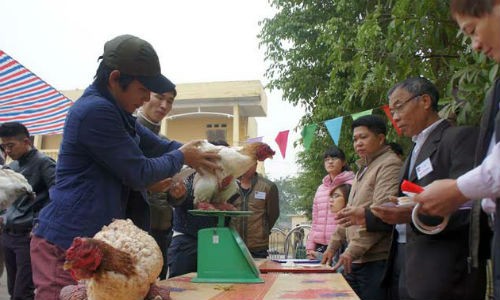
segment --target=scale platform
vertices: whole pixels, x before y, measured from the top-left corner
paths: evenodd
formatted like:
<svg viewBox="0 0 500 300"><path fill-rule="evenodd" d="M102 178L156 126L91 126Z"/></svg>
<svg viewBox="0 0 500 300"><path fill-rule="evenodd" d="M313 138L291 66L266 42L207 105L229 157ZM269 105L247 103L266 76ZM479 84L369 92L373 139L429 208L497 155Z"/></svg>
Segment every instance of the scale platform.
<svg viewBox="0 0 500 300"><path fill-rule="evenodd" d="M218 222L217 227L207 228L199 230L198 235L197 276L192 279L192 282L219 283L260 283L265 282L260 277L260 271L256 266L252 257L247 247L237 232L231 228L225 227L225 217L238 217L252 215L251 211L218 211L196 210L189 210L189 213L197 216L218 217Z"/></svg>

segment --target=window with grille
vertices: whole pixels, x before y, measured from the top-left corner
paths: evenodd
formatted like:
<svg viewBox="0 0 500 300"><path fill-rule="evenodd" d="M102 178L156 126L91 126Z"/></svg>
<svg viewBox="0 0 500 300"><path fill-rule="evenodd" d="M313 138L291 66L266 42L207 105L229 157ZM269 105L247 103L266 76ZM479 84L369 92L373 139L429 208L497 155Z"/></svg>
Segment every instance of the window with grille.
<svg viewBox="0 0 500 300"><path fill-rule="evenodd" d="M209 141L214 141L221 140L226 141L227 139L227 124L220 124L216 123L214 124L207 124L206 127L206 139Z"/></svg>

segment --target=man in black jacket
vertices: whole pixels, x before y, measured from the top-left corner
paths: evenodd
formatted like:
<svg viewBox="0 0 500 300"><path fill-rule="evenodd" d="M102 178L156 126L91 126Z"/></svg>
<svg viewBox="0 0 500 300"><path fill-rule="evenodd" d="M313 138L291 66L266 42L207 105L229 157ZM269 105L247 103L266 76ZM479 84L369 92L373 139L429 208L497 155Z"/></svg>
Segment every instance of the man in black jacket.
<svg viewBox="0 0 500 300"><path fill-rule="evenodd" d="M9 122L0 125L0 142L2 147L13 162L7 166L11 169L24 175L33 189L34 194L27 194L20 197L9 207L5 213L3 222L5 226L2 235L2 244L5 255L5 261L8 289L11 299L21 299L26 300L34 298L34 288L32 277L30 254L30 235L33 225L33 221L43 207L49 200L49 188L55 183L55 161L37 150L32 145L27 127L17 122Z"/></svg>

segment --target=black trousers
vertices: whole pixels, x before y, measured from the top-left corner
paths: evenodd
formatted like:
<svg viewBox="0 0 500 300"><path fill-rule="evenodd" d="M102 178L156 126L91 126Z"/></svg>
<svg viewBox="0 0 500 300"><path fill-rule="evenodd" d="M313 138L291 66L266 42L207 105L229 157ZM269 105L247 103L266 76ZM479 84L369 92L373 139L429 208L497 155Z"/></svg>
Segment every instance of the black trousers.
<svg viewBox="0 0 500 300"><path fill-rule="evenodd" d="M166 279L167 272L168 268L168 254L167 256L168 251L172 238L172 228L165 230L157 230L153 229L151 230L151 234L157 243L159 247L161 250L164 262L159 278L162 280Z"/></svg>
<svg viewBox="0 0 500 300"><path fill-rule="evenodd" d="M4 232L2 235L2 241L4 253L7 276L8 291L11 297L11 300L27 300L34 299L34 286L32 278L32 274L30 252L30 242L31 238L29 233L17 234Z"/></svg>
<svg viewBox="0 0 500 300"><path fill-rule="evenodd" d="M405 250L406 243L398 243L397 248L394 254L394 261L393 265L391 281L391 285L388 292L388 299L393 300L411 300L406 287L405 276L401 276L405 271L404 265L406 255Z"/></svg>
<svg viewBox="0 0 500 300"><path fill-rule="evenodd" d="M353 263L351 269L351 273L347 274L344 274L345 279L360 298L362 300L385 300L387 295L386 289L380 286L380 277L381 279L385 269L386 260L378 260L380 261L375 261L363 263Z"/></svg>
<svg viewBox="0 0 500 300"><path fill-rule="evenodd" d="M172 241L168 250L169 274L169 278L197 271L197 238L187 235L179 235L172 238Z"/></svg>

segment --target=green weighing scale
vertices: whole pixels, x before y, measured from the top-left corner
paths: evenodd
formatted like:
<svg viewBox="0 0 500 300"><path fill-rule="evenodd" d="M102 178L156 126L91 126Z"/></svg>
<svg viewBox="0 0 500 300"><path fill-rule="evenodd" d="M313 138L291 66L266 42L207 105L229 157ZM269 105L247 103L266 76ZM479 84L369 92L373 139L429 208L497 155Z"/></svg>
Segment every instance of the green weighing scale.
<svg viewBox="0 0 500 300"><path fill-rule="evenodd" d="M256 266L247 247L237 232L233 229L224 226L225 217L230 217L247 216L253 213L249 211L217 211L195 210L189 210L189 213L198 216L218 217L218 222L217 227L207 228L199 230L198 235L197 275L191 282L220 283L262 283L265 281L260 278L260 271Z"/></svg>

